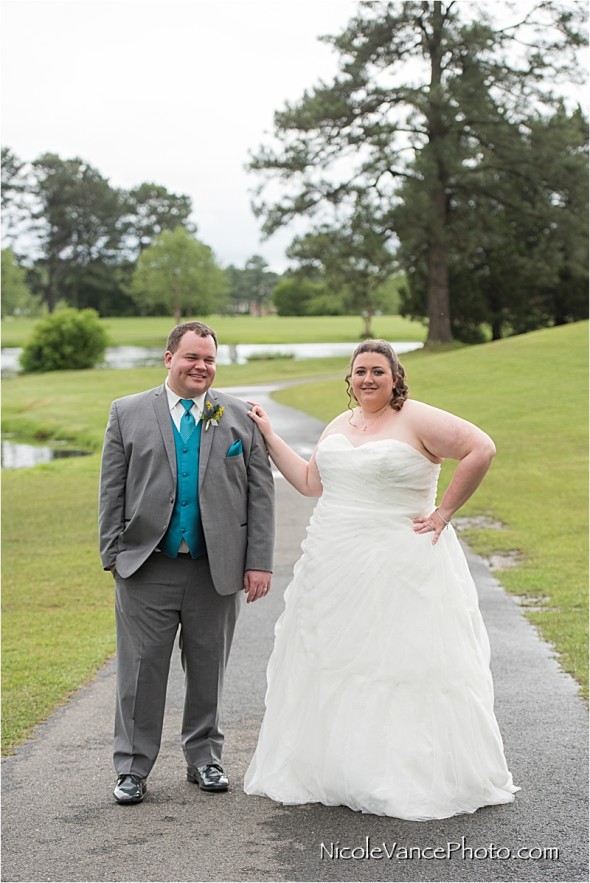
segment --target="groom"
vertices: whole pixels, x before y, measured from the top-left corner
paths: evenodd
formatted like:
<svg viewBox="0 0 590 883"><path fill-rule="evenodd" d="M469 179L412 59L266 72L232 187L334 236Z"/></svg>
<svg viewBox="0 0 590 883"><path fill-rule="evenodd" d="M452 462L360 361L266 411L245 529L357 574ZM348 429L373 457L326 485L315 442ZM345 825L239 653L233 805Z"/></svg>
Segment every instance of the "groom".
<svg viewBox="0 0 590 883"><path fill-rule="evenodd" d="M114 763L118 778L114 793L116 802L129 805L143 801L147 779L160 749L170 658L178 629L186 683L182 743L187 765L187 779L207 791L227 791L229 782L220 762L223 743L219 715L224 675L243 589L250 603L266 595L270 589L274 532L274 487L268 456L258 428L247 415L247 404L211 389L216 370L217 339L214 331L201 322L187 322L174 328L168 338L164 360L169 376L161 387L114 401L111 407L102 454L99 513L100 550L104 569L111 572L115 581L117 641L117 696L115 722Z"/></svg>

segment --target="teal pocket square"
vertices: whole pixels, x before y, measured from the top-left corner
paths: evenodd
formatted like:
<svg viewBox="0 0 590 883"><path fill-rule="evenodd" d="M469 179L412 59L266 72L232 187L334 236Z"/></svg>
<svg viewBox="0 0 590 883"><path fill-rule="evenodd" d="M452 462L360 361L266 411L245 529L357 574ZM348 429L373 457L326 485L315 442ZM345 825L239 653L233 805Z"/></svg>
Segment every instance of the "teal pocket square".
<svg viewBox="0 0 590 883"><path fill-rule="evenodd" d="M239 455L243 453L243 448L241 440L238 440L231 445L227 452L226 457L231 457Z"/></svg>

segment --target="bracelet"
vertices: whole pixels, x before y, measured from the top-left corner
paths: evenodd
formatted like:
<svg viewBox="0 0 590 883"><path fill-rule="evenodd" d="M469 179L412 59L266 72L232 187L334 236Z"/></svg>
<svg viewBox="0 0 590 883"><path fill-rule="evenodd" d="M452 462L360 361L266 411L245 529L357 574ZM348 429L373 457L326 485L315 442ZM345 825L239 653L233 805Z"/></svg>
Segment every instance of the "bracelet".
<svg viewBox="0 0 590 883"><path fill-rule="evenodd" d="M439 510L437 506L434 511L445 525L447 528L451 522L444 519Z"/></svg>

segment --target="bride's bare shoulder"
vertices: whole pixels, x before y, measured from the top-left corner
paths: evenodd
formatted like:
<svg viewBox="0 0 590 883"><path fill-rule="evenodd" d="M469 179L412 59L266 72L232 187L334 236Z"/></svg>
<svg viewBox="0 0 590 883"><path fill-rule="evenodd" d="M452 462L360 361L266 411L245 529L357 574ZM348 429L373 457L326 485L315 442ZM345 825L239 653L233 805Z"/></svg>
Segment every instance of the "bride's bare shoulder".
<svg viewBox="0 0 590 883"><path fill-rule="evenodd" d="M340 427L344 424L348 425L352 416L354 412L350 410L341 413L330 422L329 426L337 427L336 426Z"/></svg>
<svg viewBox="0 0 590 883"><path fill-rule="evenodd" d="M329 435L342 432L346 434L346 432L350 427L350 421L352 413L349 409L348 411L343 412L333 419L325 428L321 437L323 439Z"/></svg>
<svg viewBox="0 0 590 883"><path fill-rule="evenodd" d="M408 398L403 404L403 410L410 411L417 411L430 408L431 406L421 401L412 398Z"/></svg>
<svg viewBox="0 0 590 883"><path fill-rule="evenodd" d="M420 401L412 399L407 399L403 405L402 412L413 419L424 419L437 413L441 413L440 409Z"/></svg>

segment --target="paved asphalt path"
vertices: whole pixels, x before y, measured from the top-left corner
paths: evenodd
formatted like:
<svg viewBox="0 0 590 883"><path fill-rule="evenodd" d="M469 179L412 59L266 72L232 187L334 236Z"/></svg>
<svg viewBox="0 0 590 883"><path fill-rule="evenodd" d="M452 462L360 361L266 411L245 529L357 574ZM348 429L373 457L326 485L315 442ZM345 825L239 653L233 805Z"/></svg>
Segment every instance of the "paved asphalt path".
<svg viewBox="0 0 590 883"><path fill-rule="evenodd" d="M416 823L316 805L283 807L263 798L246 797L240 785L251 757L263 711L266 663L271 651L274 626L313 504L277 477L278 527L276 568L271 595L242 611L228 671L224 712L226 743L223 761L233 783L227 795L211 795L186 782L179 737L182 708L182 674L176 653L173 661L162 751L149 780L149 794L142 805L122 808L114 803L111 745L115 681L115 661L108 663L95 680L52 716L16 754L3 762L2 880L11 881L578 881L588 880L587 755L587 712L570 677L561 672L551 651L524 618L514 600L505 593L482 560L469 555L492 645L497 714L510 767L521 790L512 805L483 808L476 813L439 821ZM276 428L304 454L310 453L322 427L319 422L268 400L271 387L257 388L254 395L271 410ZM247 398L253 390L235 389L234 394ZM373 763L369 755L358 763Z"/></svg>

